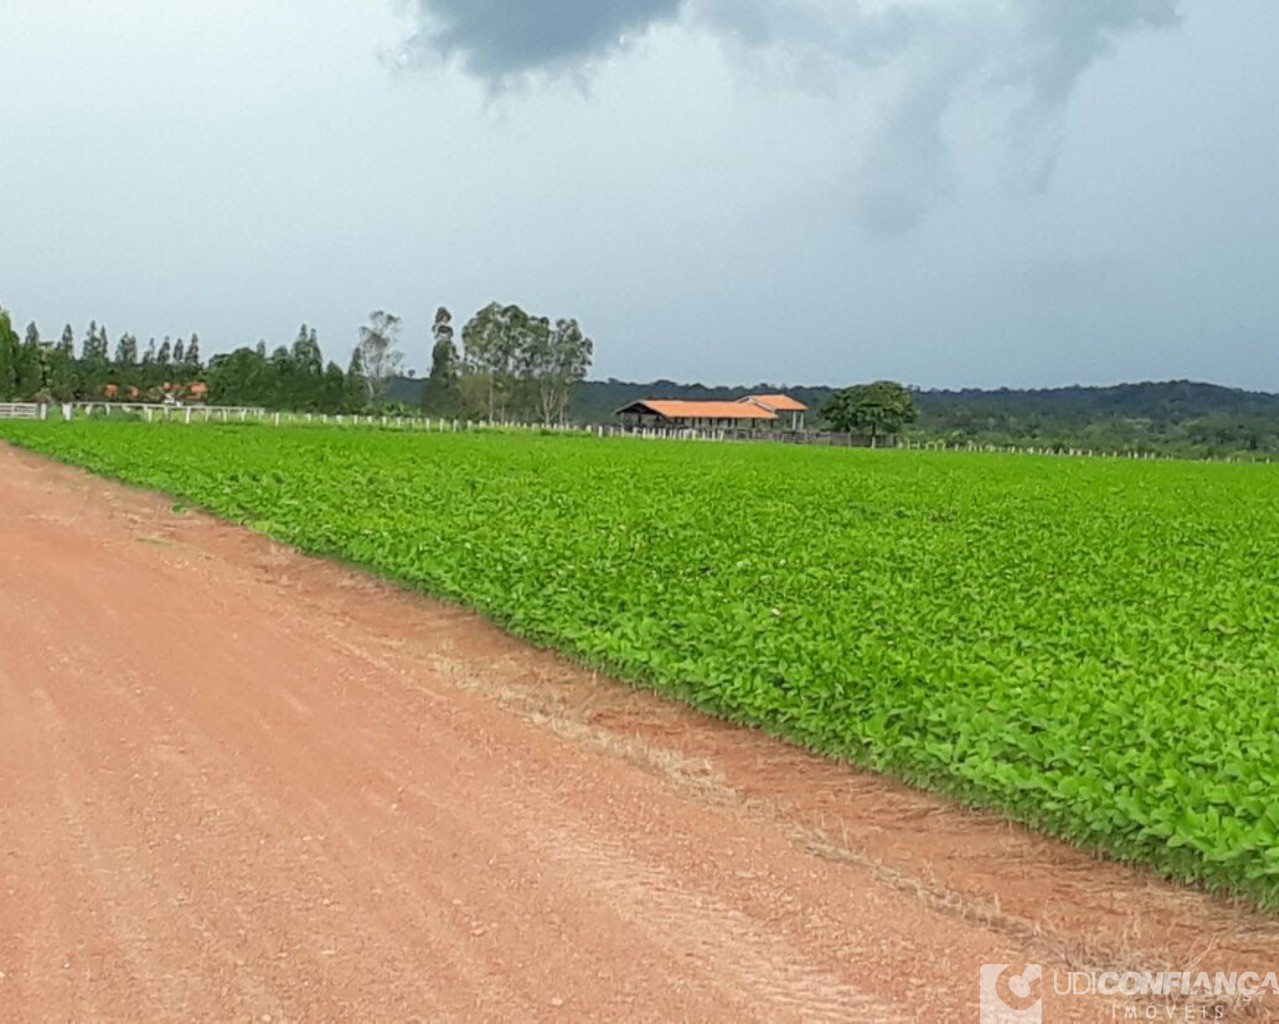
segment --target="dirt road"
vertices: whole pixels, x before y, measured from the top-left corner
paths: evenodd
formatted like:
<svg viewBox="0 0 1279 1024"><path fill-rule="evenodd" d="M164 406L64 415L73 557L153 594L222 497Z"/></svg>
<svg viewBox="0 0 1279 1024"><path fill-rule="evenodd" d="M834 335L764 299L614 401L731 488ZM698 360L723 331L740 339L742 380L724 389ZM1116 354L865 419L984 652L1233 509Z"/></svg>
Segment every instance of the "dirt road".
<svg viewBox="0 0 1279 1024"><path fill-rule="evenodd" d="M977 1021L980 964L1043 963L1046 1020L1112 1020L1110 1001L1053 995L1049 974L1073 966L1187 967L1191 959L1250 970L1279 965L1279 932L1273 922L740 730L602 679L503 636L473 616L393 589L166 502L0 446L0 1018L22 1020L487 1021L574 1020L720 1021L861 1020Z"/></svg>

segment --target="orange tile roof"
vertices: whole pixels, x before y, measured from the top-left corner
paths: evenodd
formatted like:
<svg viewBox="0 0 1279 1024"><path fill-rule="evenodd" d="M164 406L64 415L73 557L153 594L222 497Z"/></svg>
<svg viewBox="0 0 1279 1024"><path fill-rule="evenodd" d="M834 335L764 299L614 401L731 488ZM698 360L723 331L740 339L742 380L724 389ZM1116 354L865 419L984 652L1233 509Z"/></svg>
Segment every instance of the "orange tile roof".
<svg viewBox="0 0 1279 1024"><path fill-rule="evenodd" d="M698 419L775 420L776 416L771 411L758 406L736 402L713 401L663 400L644 400L634 403L622 411L630 411L636 406L641 406L668 419Z"/></svg>
<svg viewBox="0 0 1279 1024"><path fill-rule="evenodd" d="M762 395L751 395L741 401L746 402L751 402L773 411L796 412L810 411L808 407L803 403L785 394L764 394Z"/></svg>

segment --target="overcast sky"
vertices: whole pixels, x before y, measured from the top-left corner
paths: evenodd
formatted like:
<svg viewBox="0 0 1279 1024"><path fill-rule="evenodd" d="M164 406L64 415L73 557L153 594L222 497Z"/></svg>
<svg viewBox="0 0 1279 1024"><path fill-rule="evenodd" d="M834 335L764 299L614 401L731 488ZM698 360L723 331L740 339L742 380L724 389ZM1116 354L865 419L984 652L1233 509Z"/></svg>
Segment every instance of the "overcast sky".
<svg viewBox="0 0 1279 1024"><path fill-rule="evenodd" d="M926 386L1030 386L1190 377L1279 392L1279 4L1271 0L600 0L126 0L9 0L0 22L0 302L50 336L97 318L116 336L200 333L206 354L256 342L289 343L303 320L317 327L326 356L345 362L361 321L375 307L403 314L409 365L424 367L433 310L447 304L460 322L492 298L552 316L577 316L596 341L595 377L835 384L887 376Z"/></svg>

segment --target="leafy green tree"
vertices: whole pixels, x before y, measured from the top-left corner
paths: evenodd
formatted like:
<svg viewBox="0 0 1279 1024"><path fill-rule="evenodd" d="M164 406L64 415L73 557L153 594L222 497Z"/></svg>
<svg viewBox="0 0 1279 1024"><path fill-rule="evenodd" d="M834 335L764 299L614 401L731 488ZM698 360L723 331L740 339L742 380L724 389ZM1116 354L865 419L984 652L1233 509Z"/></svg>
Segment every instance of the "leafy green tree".
<svg viewBox="0 0 1279 1024"><path fill-rule="evenodd" d="M530 388L538 418L545 424L565 422L574 387L585 379L593 354L593 342L584 334L576 319L558 319L552 327L544 318L532 319L524 335L520 358L520 374Z"/></svg>
<svg viewBox="0 0 1279 1024"><path fill-rule="evenodd" d="M138 364L138 344L135 336L127 332L121 335L117 343L114 362L117 369L126 374L132 374Z"/></svg>
<svg viewBox="0 0 1279 1024"><path fill-rule="evenodd" d="M82 353L79 368L80 388L84 396L95 398L101 396L111 374L109 344L105 327L100 328L95 321L91 321L82 345Z"/></svg>
<svg viewBox="0 0 1279 1024"><path fill-rule="evenodd" d="M31 401L40 400L48 400L46 374L46 362L38 328L35 323L30 323L27 328L18 352L15 391L20 398Z"/></svg>
<svg viewBox="0 0 1279 1024"><path fill-rule="evenodd" d="M457 411L460 401L458 382L459 374L459 356L455 341L451 315L447 308L441 306L437 311L433 327L433 347L430 373L423 391L422 406L425 411L439 415L449 415Z"/></svg>
<svg viewBox="0 0 1279 1024"><path fill-rule="evenodd" d="M365 376L361 346L356 346L352 354L344 380L342 411L351 412L356 412L366 406L369 392Z"/></svg>
<svg viewBox="0 0 1279 1024"><path fill-rule="evenodd" d="M186 347L184 363L191 370L193 374L198 376L203 366L201 359L200 343L198 334L193 333L189 342Z"/></svg>
<svg viewBox="0 0 1279 1024"><path fill-rule="evenodd" d="M0 400L10 401L18 397L19 366L21 358L21 344L17 333L13 330L10 315L4 308L0 306Z"/></svg>
<svg viewBox="0 0 1279 1024"><path fill-rule="evenodd" d="M476 313L463 329L464 368L467 374L483 380L484 411L490 421L505 419L518 382L517 365L520 351L527 338L530 328L530 316L517 305L503 306L493 301Z"/></svg>
<svg viewBox="0 0 1279 1024"><path fill-rule="evenodd" d="M879 437L898 434L905 425L915 422L918 412L911 392L899 383L891 381L879 381L869 384L857 385L835 392L822 409L823 416L836 431L867 435L874 443Z"/></svg>
<svg viewBox="0 0 1279 1024"><path fill-rule="evenodd" d="M55 390L56 397L61 401L71 401L80 396L82 384L80 370L75 353L75 331L69 323L65 325L59 341L56 345L50 361L50 373L51 385Z"/></svg>
<svg viewBox="0 0 1279 1024"><path fill-rule="evenodd" d="M316 331L304 324L300 328L291 351L292 378L288 388L289 404L292 409L318 410L322 402L325 369Z"/></svg>
<svg viewBox="0 0 1279 1024"><path fill-rule="evenodd" d="M45 350L46 370L46 386L52 399L59 402L68 402L77 399L78 383L77 367L74 357L74 336L72 336L70 351L65 343L61 341Z"/></svg>
<svg viewBox="0 0 1279 1024"><path fill-rule="evenodd" d="M346 376L339 365L333 362L329 362L323 375L317 411L329 414L339 413L343 410L346 394ZM360 383L361 392L364 386Z"/></svg>
<svg viewBox="0 0 1279 1024"><path fill-rule="evenodd" d="M173 346L171 356L171 362L174 367L185 367L186 363L185 341L179 336Z"/></svg>
<svg viewBox="0 0 1279 1024"><path fill-rule="evenodd" d="M299 370L309 376L316 378L322 377L324 372L324 365L316 330L303 323L293 344L292 355L295 364Z"/></svg>
<svg viewBox="0 0 1279 1024"><path fill-rule="evenodd" d="M81 352L80 359L82 363L86 363L94 358L97 341L98 328L96 320L92 320L81 343Z"/></svg>
<svg viewBox="0 0 1279 1024"><path fill-rule="evenodd" d="M277 346L272 352L268 362L267 382L265 391L257 396L254 403L279 408L298 408L298 374L289 347Z"/></svg>
<svg viewBox="0 0 1279 1024"><path fill-rule="evenodd" d="M156 340L152 336L140 358L138 375L141 389L145 392L159 383L160 372L158 368L158 354Z"/></svg>
<svg viewBox="0 0 1279 1024"><path fill-rule="evenodd" d="M246 406L267 405L266 399L272 392L271 369L266 358L259 349L242 347L229 354L218 354L210 360L205 376L209 390L208 397L209 403L213 405Z"/></svg>
<svg viewBox="0 0 1279 1024"><path fill-rule="evenodd" d="M156 359L156 366L162 369L163 374L167 376L172 363L172 343L169 337L165 336L157 352Z"/></svg>
<svg viewBox="0 0 1279 1024"><path fill-rule="evenodd" d="M105 327L100 327L96 321L91 321L82 344L81 361L92 366L106 365L109 361L109 343Z"/></svg>

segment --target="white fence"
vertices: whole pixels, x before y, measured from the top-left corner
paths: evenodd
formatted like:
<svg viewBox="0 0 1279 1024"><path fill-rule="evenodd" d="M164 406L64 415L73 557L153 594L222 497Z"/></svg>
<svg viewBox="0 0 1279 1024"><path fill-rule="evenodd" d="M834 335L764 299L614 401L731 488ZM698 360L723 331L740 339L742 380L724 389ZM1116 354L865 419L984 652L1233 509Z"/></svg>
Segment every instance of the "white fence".
<svg viewBox="0 0 1279 1024"><path fill-rule="evenodd" d="M105 402L63 403L60 408L64 421L91 416L107 419L140 418L147 422L198 423L254 423L275 426L321 425L374 427L429 432L460 432L475 429L502 429L515 431L594 432L568 424L554 425L504 423L382 414L332 414L273 411L252 407L227 407L215 406Z"/></svg>
<svg viewBox="0 0 1279 1024"><path fill-rule="evenodd" d="M547 425L388 415L274 412L259 408L103 402L62 403L60 410L64 420L91 415L121 418L127 414L152 422L201 423L255 423L276 426L318 425L383 428L426 433L455 433L471 431L550 432L607 438L628 437L658 441L683 441L738 442L761 441L806 445L895 448L913 450L998 453L1039 456L1158 460L1180 460L1178 456L1149 452L1111 451L1064 447L999 446L966 442L919 441L891 438L872 446L868 438L823 432L757 432L727 429L709 430L647 428L613 425L580 426L571 424ZM0 404L0 418L46 419L51 407L32 404ZM1237 456L1201 457L1193 461L1273 462L1273 456L1262 454L1249 458Z"/></svg>

